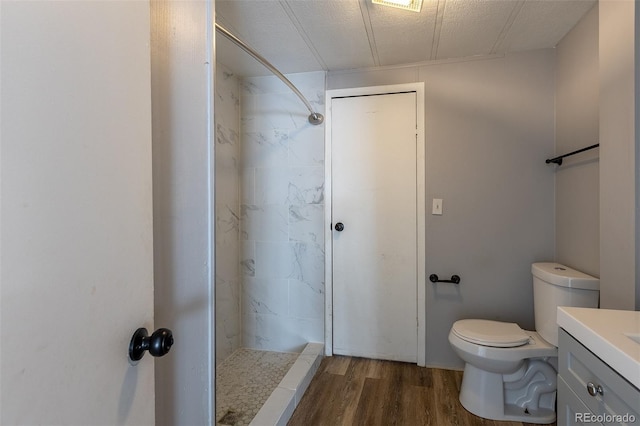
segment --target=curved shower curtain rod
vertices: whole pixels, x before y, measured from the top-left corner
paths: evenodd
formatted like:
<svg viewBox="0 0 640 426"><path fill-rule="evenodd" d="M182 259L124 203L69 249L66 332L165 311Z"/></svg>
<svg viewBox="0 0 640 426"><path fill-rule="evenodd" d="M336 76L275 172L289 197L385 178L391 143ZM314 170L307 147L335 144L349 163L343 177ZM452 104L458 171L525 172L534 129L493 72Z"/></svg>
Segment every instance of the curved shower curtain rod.
<svg viewBox="0 0 640 426"><path fill-rule="evenodd" d="M308 120L312 125L318 125L322 123L324 119L323 115L314 111L309 102L302 94L293 83L287 79L284 75L269 62L240 39L225 28L216 22L215 25L216 30L217 30L242 49L258 61L275 75L293 91L301 100L309 111L310 113Z"/></svg>

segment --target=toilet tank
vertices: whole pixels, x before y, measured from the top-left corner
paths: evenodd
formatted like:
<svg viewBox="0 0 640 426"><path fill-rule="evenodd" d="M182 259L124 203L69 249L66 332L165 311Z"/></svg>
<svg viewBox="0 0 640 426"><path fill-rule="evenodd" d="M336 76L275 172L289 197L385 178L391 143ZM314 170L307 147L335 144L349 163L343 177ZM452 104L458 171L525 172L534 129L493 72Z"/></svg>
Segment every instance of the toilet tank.
<svg viewBox="0 0 640 426"><path fill-rule="evenodd" d="M599 279L557 263L545 262L532 264L535 324L536 330L548 343L558 346L557 306L598 308L599 303Z"/></svg>

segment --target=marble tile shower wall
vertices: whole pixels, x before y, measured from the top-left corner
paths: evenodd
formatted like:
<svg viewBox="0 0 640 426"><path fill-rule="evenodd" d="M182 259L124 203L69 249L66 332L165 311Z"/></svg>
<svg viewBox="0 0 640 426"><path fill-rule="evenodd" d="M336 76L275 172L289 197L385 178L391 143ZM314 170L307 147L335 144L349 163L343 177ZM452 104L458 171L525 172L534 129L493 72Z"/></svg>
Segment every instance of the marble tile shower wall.
<svg viewBox="0 0 640 426"><path fill-rule="evenodd" d="M243 79L240 83L241 99L241 135L240 268L242 279L241 309L242 325L242 347L278 351L299 351L309 341L320 342L324 339L324 243L323 237L324 209L324 125L314 126L308 123L306 107L278 78L269 76ZM293 74L288 77L320 112L324 114L325 73L321 72Z"/></svg>
<svg viewBox="0 0 640 426"><path fill-rule="evenodd" d="M241 173L239 164L240 150L240 98L239 79L226 67L218 62L216 69L215 111L216 133L216 154L215 158L216 176L215 182L216 212L216 330L216 364L220 363L241 346L240 299L240 233L240 179Z"/></svg>

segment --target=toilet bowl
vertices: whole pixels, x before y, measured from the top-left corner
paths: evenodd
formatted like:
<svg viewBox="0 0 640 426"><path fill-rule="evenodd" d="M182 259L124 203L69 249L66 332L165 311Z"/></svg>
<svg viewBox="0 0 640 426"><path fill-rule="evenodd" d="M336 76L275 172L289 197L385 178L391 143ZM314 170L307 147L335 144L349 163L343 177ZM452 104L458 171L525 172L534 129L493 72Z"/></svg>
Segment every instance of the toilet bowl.
<svg viewBox="0 0 640 426"><path fill-rule="evenodd" d="M459 399L461 403L469 412L488 419L544 424L553 423L556 419L555 407L557 383L557 338L556 312L558 306L598 307L599 293L599 279L556 263L547 262L532 264L534 303L536 331L523 330L515 323L478 319L464 319L455 322L451 328L448 339L454 351L465 363Z"/></svg>
<svg viewBox="0 0 640 426"><path fill-rule="evenodd" d="M466 362L459 400L465 409L481 417L497 420L519 421L531 423L551 423L555 421L555 410L557 359L557 348L544 340L538 333L521 329L516 324L493 321L468 319L457 321L453 326L449 334L449 341L457 355Z"/></svg>

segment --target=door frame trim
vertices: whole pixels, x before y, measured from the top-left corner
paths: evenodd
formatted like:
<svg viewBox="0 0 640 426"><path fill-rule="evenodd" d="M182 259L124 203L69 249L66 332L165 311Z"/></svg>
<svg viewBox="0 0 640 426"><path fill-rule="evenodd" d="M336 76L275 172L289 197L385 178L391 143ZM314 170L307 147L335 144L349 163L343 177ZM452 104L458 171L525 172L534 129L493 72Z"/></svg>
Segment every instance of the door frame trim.
<svg viewBox="0 0 640 426"><path fill-rule="evenodd" d="M416 285L417 307L417 365L426 366L426 269L425 265L426 235L426 219L425 144L425 117L424 82L413 83L328 90L326 91L325 104L325 227L324 235L325 265L325 355L333 356L333 296L332 231L331 227L332 217L332 169L331 164L332 142L331 138L332 120L332 99L337 98L410 92L416 92L416 143L417 156L416 160L417 174L416 190L417 212L417 281Z"/></svg>

